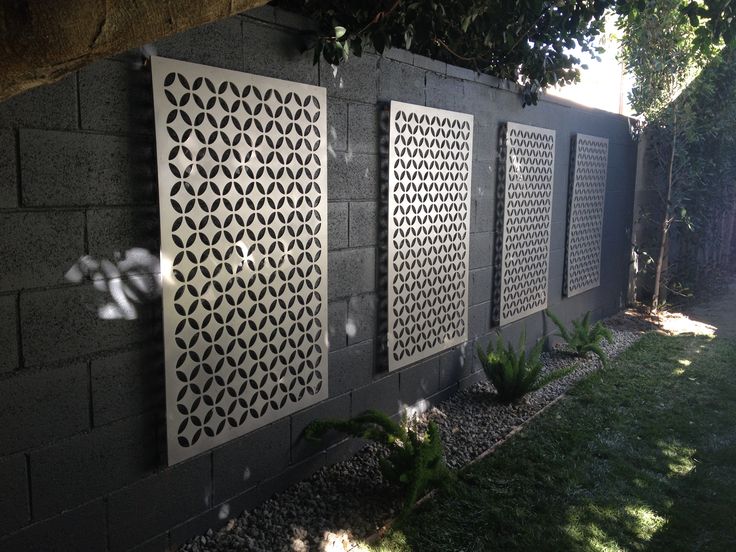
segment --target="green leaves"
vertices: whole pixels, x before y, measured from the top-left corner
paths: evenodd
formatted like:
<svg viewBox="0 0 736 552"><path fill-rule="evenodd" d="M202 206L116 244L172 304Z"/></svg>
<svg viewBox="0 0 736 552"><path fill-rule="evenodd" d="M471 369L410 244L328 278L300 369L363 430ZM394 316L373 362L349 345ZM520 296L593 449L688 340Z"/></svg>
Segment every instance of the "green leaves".
<svg viewBox="0 0 736 552"><path fill-rule="evenodd" d="M305 438L309 440L319 440L330 430L340 431L354 437L375 441L389 447L389 455L380 461L381 470L387 480L401 485L405 490L405 500L403 513L407 512L424 492L430 488L442 484L451 477L445 464L439 429L433 421L429 423L426 434L421 434L405 423L399 424L381 412L369 410L349 420L314 420L304 431Z"/></svg>
<svg viewBox="0 0 736 552"><path fill-rule="evenodd" d="M295 0L279 0L276 5L307 15L316 21L318 28L313 37L315 59L322 57L331 64L346 62L350 54L358 55L364 43L371 44L379 54L392 47L401 47L425 56L508 79L527 83L522 98L523 105L535 105L541 90L552 84L570 84L579 78L580 61L564 45L577 44L585 51L591 51L595 37L599 35L603 27L602 18L605 10L614 0L576 0L571 2L559 1L553 4L545 0L525 0L517 3L503 0L419 0L411 2L392 0L353 0L349 2L334 0L314 0L303 2Z"/></svg>
<svg viewBox="0 0 736 552"><path fill-rule="evenodd" d="M526 334L523 330L518 343L518 352L511 343L505 344L502 337L498 335L495 344L491 340L486 349L477 344L477 349L485 374L496 390L499 401L508 403L519 399L529 392L536 390L564 374L558 371L552 372L540 378L542 368L541 357L544 339L538 340L527 355L526 348Z"/></svg>
<svg viewBox="0 0 736 552"><path fill-rule="evenodd" d="M545 312L546 316L553 322L558 329L558 336L565 340L569 348L578 356L584 356L591 352L597 355L605 366L607 363L607 358L600 345L601 340L604 339L611 343L612 339L612 333L602 322L598 321L592 327L589 322L590 311L587 312L581 320L572 320L572 331L568 330L563 323L551 310L547 309Z"/></svg>

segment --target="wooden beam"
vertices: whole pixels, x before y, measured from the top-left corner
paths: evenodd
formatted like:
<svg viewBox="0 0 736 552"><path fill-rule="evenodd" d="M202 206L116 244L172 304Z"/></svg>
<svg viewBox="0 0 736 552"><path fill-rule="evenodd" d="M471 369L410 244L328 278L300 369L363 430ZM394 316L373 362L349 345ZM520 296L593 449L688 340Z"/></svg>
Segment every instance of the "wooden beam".
<svg viewBox="0 0 736 552"><path fill-rule="evenodd" d="M0 5L0 101L26 90L55 81L97 59L114 55L156 40L266 4L269 0L1 0Z"/></svg>

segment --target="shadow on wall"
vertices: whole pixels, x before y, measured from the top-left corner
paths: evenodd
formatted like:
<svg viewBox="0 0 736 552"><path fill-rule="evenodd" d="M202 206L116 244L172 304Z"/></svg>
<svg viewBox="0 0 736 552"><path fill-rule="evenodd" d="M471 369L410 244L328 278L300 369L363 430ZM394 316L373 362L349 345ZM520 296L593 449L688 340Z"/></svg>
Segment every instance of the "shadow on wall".
<svg viewBox="0 0 736 552"><path fill-rule="evenodd" d="M159 298L161 294L161 282L159 257L142 248L131 248L121 254L116 252L113 259L99 259L89 255L82 256L65 274L65 279L72 283L81 283L87 279L91 280L94 288L100 294L94 307L100 320L134 320L139 318L139 309L141 305L147 304Z"/></svg>

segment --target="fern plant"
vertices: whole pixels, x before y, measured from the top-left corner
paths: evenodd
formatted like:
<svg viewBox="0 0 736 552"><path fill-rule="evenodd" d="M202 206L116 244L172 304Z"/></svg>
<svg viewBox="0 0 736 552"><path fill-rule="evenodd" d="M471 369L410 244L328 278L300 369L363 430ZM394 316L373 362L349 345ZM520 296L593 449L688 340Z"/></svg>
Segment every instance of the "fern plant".
<svg viewBox="0 0 736 552"><path fill-rule="evenodd" d="M346 420L315 420L304 430L305 437L310 440L320 440L327 431L336 430L352 436L377 442L388 447L390 453L380 461L381 471L387 481L401 485L405 490L405 499L402 513L406 513L423 493L429 489L440 485L448 480L450 473L445 463L439 429L433 421L429 424L425 435L410 427L406 420L401 423L397 423L383 413L373 410L369 410L359 416Z"/></svg>
<svg viewBox="0 0 736 552"><path fill-rule="evenodd" d="M610 343L613 338L611 330L606 327L603 323L599 321L592 325L589 321L590 312L588 311L580 321L576 320L572 320L572 329L568 330L559 318L548 309L544 312L557 327L559 331L557 335L563 339L571 350L576 356L583 357L591 352L598 356L604 366L607 366L607 357L601 346L601 342L604 338Z"/></svg>
<svg viewBox="0 0 736 552"><path fill-rule="evenodd" d="M539 389L545 385L571 372L570 368L559 369L542 376L541 372L542 368L541 353L544 341L539 339L527 356L526 349L526 335L525 330L520 337L517 351L511 343L506 344L499 334L495 343L491 340L485 349L478 343L477 350L485 374L496 390L499 402L509 403L519 399L530 392Z"/></svg>

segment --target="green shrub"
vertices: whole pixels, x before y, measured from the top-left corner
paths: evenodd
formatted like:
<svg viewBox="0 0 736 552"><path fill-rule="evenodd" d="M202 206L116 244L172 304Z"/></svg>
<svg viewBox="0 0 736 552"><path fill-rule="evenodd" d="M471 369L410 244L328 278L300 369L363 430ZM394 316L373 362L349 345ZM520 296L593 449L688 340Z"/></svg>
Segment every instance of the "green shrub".
<svg viewBox="0 0 736 552"><path fill-rule="evenodd" d="M422 434L408 426L406 420L401 424L394 421L381 412L369 410L357 417L347 420L315 420L305 430L305 437L310 440L319 440L328 430L336 430L355 437L371 440L385 445L389 450L388 456L382 459L380 465L382 473L389 482L398 484L405 488L406 493L403 513L407 512L421 495L430 488L441 485L449 479L450 473L445 464L439 429L433 421L429 423L426 434Z"/></svg>
<svg viewBox="0 0 736 552"><path fill-rule="evenodd" d="M590 351L599 357L605 367L607 364L607 357L600 345L601 340L605 338L610 343L613 337L611 331L599 321L591 326L589 322L590 312L587 312L581 321L575 320L572 321L572 329L568 330L558 317L553 314L548 308L545 313L557 327L559 331L557 335L563 339L571 350L576 356L585 357Z"/></svg>
<svg viewBox="0 0 736 552"><path fill-rule="evenodd" d="M476 347L485 373L497 392L499 401L509 403L519 399L530 392L536 390L553 381L570 373L572 368L560 369L541 376L542 363L540 357L544 341L540 339L534 346L529 354L526 353L526 335L524 331L520 337L517 352L511 343L505 344L501 336L498 336L495 344L490 340L485 351L479 343Z"/></svg>

